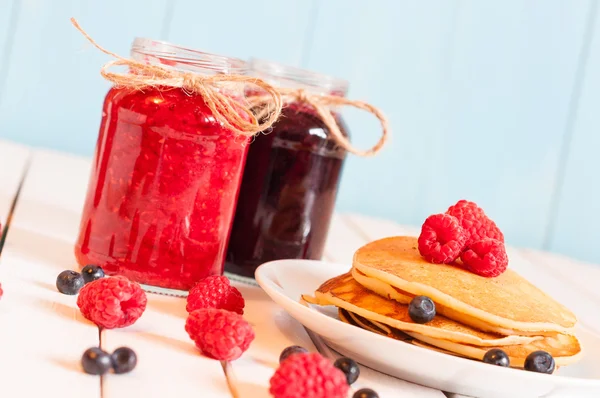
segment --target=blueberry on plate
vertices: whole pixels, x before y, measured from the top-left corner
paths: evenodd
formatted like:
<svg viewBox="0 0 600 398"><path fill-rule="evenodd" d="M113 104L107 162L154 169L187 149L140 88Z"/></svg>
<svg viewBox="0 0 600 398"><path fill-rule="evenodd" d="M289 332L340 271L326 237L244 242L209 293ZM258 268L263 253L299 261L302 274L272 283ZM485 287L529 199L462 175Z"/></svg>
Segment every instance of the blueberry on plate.
<svg viewBox="0 0 600 398"><path fill-rule="evenodd" d="M379 398L379 396L374 390L367 388L363 388L359 390L358 390L353 394L352 398Z"/></svg>
<svg viewBox="0 0 600 398"><path fill-rule="evenodd" d="M434 302L428 297L424 296L415 296L411 301L408 309L410 318L416 323L423 324L429 322L433 319L436 314L436 310Z"/></svg>
<svg viewBox="0 0 600 398"><path fill-rule="evenodd" d="M120 374L127 373L131 371L136 367L137 361L137 356L133 350L127 347L119 347L112 353L111 358L112 367L115 374Z"/></svg>
<svg viewBox="0 0 600 398"><path fill-rule="evenodd" d="M338 359L334 362L334 366L339 369L343 372L346 378L349 385L353 384L358 378L360 373L360 369L357 363L353 360L349 358L343 357Z"/></svg>
<svg viewBox="0 0 600 398"><path fill-rule="evenodd" d="M58 276L56 280L56 286L59 292L68 295L74 295L78 294L80 290L84 285L84 280L81 274L77 272L70 270L66 270L61 272Z"/></svg>
<svg viewBox="0 0 600 398"><path fill-rule="evenodd" d="M104 271L103 270L100 266L94 265L86 265L82 270L82 274L84 281L86 284L96 280L104 277L105 275Z"/></svg>
<svg viewBox="0 0 600 398"><path fill-rule="evenodd" d="M491 349L487 351L483 358L483 362L486 363L498 366L509 367L510 362L508 356L503 350L494 348L496 349Z"/></svg>
<svg viewBox="0 0 600 398"><path fill-rule="evenodd" d="M286 360L286 359L292 355L297 354L304 354L309 352L306 348L300 346L294 345L295 346L290 346L284 349L280 355L279 359L279 363L281 363Z"/></svg>
<svg viewBox="0 0 600 398"><path fill-rule="evenodd" d="M101 349L97 347L93 347L86 350L83 355L81 361L82 366L85 372L89 374L96 375L104 375L110 370L111 366L111 356L107 353Z"/></svg>
<svg viewBox="0 0 600 398"><path fill-rule="evenodd" d="M552 374L555 369L555 362L553 357L549 353L539 350L541 351L535 351L529 354L526 359L524 365L524 369L528 371L538 372L539 373Z"/></svg>

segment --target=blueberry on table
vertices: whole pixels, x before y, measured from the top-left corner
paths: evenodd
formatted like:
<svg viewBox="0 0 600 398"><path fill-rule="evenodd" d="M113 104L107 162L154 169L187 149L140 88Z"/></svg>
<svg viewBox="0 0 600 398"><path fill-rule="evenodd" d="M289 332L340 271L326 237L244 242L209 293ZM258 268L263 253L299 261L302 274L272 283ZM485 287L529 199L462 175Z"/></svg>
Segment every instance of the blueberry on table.
<svg viewBox="0 0 600 398"><path fill-rule="evenodd" d="M110 370L111 366L111 356L107 353L101 349L97 347L92 347L85 351L82 357L81 362L83 368L86 373L94 375L104 375Z"/></svg>
<svg viewBox="0 0 600 398"><path fill-rule="evenodd" d="M379 395L373 390L368 388L364 388L357 391L353 394L352 398L379 398Z"/></svg>
<svg viewBox="0 0 600 398"><path fill-rule="evenodd" d="M349 385L353 384L359 377L360 371L358 364L353 360L349 358L343 357L338 359L334 362L334 366L339 369L343 372L346 378Z"/></svg>
<svg viewBox="0 0 600 398"><path fill-rule="evenodd" d="M433 319L436 314L436 310L434 302L428 297L424 296L415 296L411 301L408 309L410 318L416 323L423 324L429 322Z"/></svg>
<svg viewBox="0 0 600 398"><path fill-rule="evenodd" d="M82 274L84 281L86 284L96 280L104 277L105 275L104 271L103 270L100 266L94 265L86 265L82 270Z"/></svg>
<svg viewBox="0 0 600 398"><path fill-rule="evenodd" d="M77 272L70 270L65 270L59 274L56 280L56 286L59 292L68 295L74 295L78 294L80 290L84 285L84 280L81 274Z"/></svg>
<svg viewBox="0 0 600 398"><path fill-rule="evenodd" d="M133 350L127 347L120 347L113 352L111 356L112 367L115 374L120 374L127 373L131 371L136 367L137 361L137 356Z"/></svg>
<svg viewBox="0 0 600 398"><path fill-rule="evenodd" d="M504 351L500 349L491 349L487 351L483 358L483 362L497 366L508 367L510 363L508 355Z"/></svg>
<svg viewBox="0 0 600 398"><path fill-rule="evenodd" d="M284 349L280 355L279 359L279 363L281 363L286 360L289 356L296 354L304 354L309 352L306 348L300 346L294 345L295 346L290 346Z"/></svg>
<svg viewBox="0 0 600 398"><path fill-rule="evenodd" d="M526 359L524 365L524 369L528 371L538 372L539 373L552 374L555 369L555 362L553 357L549 353L539 350L541 351L535 351L529 354Z"/></svg>

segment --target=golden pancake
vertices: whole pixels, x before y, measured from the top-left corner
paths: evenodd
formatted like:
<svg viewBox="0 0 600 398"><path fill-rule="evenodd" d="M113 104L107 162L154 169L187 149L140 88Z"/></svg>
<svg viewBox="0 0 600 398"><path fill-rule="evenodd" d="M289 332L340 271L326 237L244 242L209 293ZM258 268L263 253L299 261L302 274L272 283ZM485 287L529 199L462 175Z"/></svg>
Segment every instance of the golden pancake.
<svg viewBox="0 0 600 398"><path fill-rule="evenodd" d="M339 312L340 320L379 334L401 340L411 344L450 355L481 361L486 352L495 347L480 347L472 345L468 345L432 338L411 332L405 333L389 327L387 332L379 328L375 323L340 308ZM512 345L497 347L503 350L509 358L511 367L523 368L525 359L532 351L543 350L553 356L557 367L572 364L581 358L581 348L577 339L570 335L558 335L553 337L549 337L526 344L520 345Z"/></svg>
<svg viewBox="0 0 600 398"><path fill-rule="evenodd" d="M498 348L504 351L510 359L510 367L523 368L526 357L532 352L540 350L548 352L554 359L556 366L564 366L572 364L578 361L581 357L581 347L579 342L576 337L571 335L559 334L555 336L546 336L544 339L521 345L512 345L497 347L484 347L462 344L445 340L432 338L415 333L406 332L411 336L425 343L462 356L478 360L482 360L487 351L493 348Z"/></svg>
<svg viewBox="0 0 600 398"><path fill-rule="evenodd" d="M374 323L359 316L342 309L339 309L339 316L342 321L373 332L379 334L399 340L403 341L407 343L425 348L445 354L462 357L461 355L424 343L416 339L397 329L389 328L389 333L385 332L381 329L377 328ZM360 324L357 320L361 320Z"/></svg>
<svg viewBox="0 0 600 398"><path fill-rule="evenodd" d="M340 308L338 311L339 318L346 323L352 324L361 328L384 336L391 337L397 340L408 342L411 342L414 338L399 330L377 322L371 321L356 314Z"/></svg>
<svg viewBox="0 0 600 398"><path fill-rule="evenodd" d="M359 280L380 295L404 302L407 296L422 295L430 297L435 303L439 313L477 328L503 334L530 335L542 334L551 335L558 333L572 333L577 321L573 313L509 268L503 274L493 278L482 277L463 269L457 265L432 264L424 260L420 255L417 248L417 237L391 237L372 242L360 248L354 255L353 267L365 276L380 283L367 283L357 275Z"/></svg>
<svg viewBox="0 0 600 398"><path fill-rule="evenodd" d="M434 338L481 346L496 346L527 343L542 338L538 336L506 336L480 331L447 318L441 315L436 315L428 324L420 324L413 322L408 313L408 306L392 300L388 300L368 290L353 279L349 272L331 279L322 284L315 293L315 297L305 295L301 296L306 302L324 306L333 305L359 315L371 321L379 322L402 331L419 333Z"/></svg>

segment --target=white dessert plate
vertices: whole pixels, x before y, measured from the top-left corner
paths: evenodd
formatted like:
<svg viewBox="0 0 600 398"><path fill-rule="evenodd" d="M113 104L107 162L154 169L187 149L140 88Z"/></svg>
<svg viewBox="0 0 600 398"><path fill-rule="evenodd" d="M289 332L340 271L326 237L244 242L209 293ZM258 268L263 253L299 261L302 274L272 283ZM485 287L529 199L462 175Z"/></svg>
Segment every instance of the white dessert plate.
<svg viewBox="0 0 600 398"><path fill-rule="evenodd" d="M404 380L441 390L481 398L554 397L600 397L600 336L586 329L580 328L577 333L583 348L583 358L576 364L561 368L551 376L522 370L498 367L441 353L373 333L339 321L336 308L312 306L300 302L302 294L312 294L325 280L348 271L349 266L320 261L298 260L281 260L263 264L256 271L256 280L268 295L304 326L322 337L329 346L343 355L354 359L363 365Z"/></svg>

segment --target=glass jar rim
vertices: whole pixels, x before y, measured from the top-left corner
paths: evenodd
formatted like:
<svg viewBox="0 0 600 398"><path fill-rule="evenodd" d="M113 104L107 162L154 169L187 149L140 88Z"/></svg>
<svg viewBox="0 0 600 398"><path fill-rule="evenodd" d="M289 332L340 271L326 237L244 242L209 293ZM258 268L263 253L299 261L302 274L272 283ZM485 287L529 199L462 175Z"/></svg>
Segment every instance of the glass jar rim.
<svg viewBox="0 0 600 398"><path fill-rule="evenodd" d="M248 73L249 67L247 62L241 59L188 48L165 41L151 39L140 37L136 37L133 42L130 52L131 56L136 60L142 62L148 62L148 57L155 58L155 61L163 66L168 66L189 71L218 74L233 74L244 75Z"/></svg>
<svg viewBox="0 0 600 398"><path fill-rule="evenodd" d="M257 58L250 58L249 63L250 70L255 73L263 74L276 79L281 79L305 86L310 89L323 90L339 95L345 96L348 90L349 84L347 80L316 72L311 70L284 64L269 60Z"/></svg>

